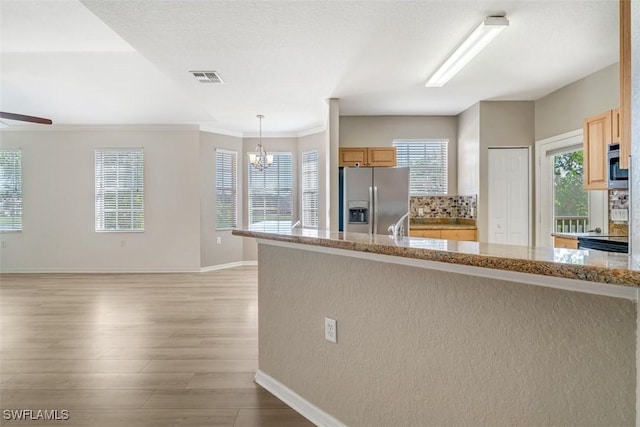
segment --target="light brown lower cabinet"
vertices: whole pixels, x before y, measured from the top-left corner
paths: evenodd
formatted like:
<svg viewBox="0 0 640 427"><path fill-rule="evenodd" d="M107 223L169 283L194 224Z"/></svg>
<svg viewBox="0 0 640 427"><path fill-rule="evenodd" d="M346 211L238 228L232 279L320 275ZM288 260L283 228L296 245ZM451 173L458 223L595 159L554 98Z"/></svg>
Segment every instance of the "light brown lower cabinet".
<svg viewBox="0 0 640 427"><path fill-rule="evenodd" d="M446 230L410 230L409 235L413 237L419 237L439 239L449 240L468 241L477 241L477 230L471 229L448 229Z"/></svg>
<svg viewBox="0 0 640 427"><path fill-rule="evenodd" d="M554 246L555 248L559 248L578 249L578 240L576 239L565 238L556 236L554 236Z"/></svg>

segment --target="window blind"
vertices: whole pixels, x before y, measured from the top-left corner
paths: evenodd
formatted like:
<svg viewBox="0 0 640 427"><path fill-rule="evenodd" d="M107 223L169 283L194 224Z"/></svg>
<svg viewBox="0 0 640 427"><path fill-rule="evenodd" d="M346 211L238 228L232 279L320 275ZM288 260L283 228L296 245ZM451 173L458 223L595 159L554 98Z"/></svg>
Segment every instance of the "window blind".
<svg viewBox="0 0 640 427"><path fill-rule="evenodd" d="M222 230L234 228L237 226L237 152L217 149L216 154L215 178L216 182L216 230Z"/></svg>
<svg viewBox="0 0 640 427"><path fill-rule="evenodd" d="M417 141L397 140L393 142L393 146L397 148L397 166L410 166L410 195L414 196L423 195L430 195L447 194L447 172L448 168L447 157L448 140L427 140Z"/></svg>
<svg viewBox="0 0 640 427"><path fill-rule="evenodd" d="M293 191L293 158L292 153L272 153L274 157L273 164L263 171L259 171L248 163L248 222L250 231L278 232L290 230L292 219Z"/></svg>
<svg viewBox="0 0 640 427"><path fill-rule="evenodd" d="M302 224L303 228L308 228L317 229L318 225L319 174L318 157L318 150L304 151L302 157Z"/></svg>
<svg viewBox="0 0 640 427"><path fill-rule="evenodd" d="M96 231L144 231L144 158L143 149L133 148L124 149L120 148L116 149L95 149L95 189L96 197L95 202L96 218L95 227Z"/></svg>
<svg viewBox="0 0 640 427"><path fill-rule="evenodd" d="M0 152L0 231L22 231L22 176L21 149L2 149Z"/></svg>

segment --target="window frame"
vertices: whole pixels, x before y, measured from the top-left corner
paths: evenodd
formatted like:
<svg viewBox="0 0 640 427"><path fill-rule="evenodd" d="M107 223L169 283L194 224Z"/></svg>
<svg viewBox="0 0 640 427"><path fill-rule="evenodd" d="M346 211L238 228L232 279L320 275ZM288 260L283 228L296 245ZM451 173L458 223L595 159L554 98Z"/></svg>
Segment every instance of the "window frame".
<svg viewBox="0 0 640 427"><path fill-rule="evenodd" d="M214 165L215 175L216 203L216 231L223 231L230 230L237 227L238 223L238 163L238 151L217 148L215 156L215 167ZM233 168L230 185L226 186L224 180L220 182L220 175L218 172L219 161L223 161L219 157L225 157L229 155L232 169ZM229 191L233 199L233 209L227 209L221 210L221 191ZM220 218L222 213L228 213L232 213L232 219L229 225L225 223L222 227Z"/></svg>
<svg viewBox="0 0 640 427"><path fill-rule="evenodd" d="M23 232L23 175L22 152L22 148L1 148L0 153L9 153L14 155L14 162L8 172L10 184L15 186L15 191L4 194L0 193L0 200L3 205L7 198L11 198L18 199L11 203L7 203L10 207L11 215L6 218L10 219L11 228L4 228L3 222L0 222L0 233Z"/></svg>
<svg viewBox="0 0 640 427"><path fill-rule="evenodd" d="M410 175L410 197L429 196L445 196L449 194L448 188L449 182L449 140L444 138L436 139L399 139L393 140L392 146L396 148L397 166L408 166L411 168ZM425 157L428 146L439 146L430 149L441 151L439 167L435 168L426 166L415 165L411 165L411 153L407 152L408 160L406 164L403 158L403 154L401 151L404 146L408 146L413 144L417 145L419 144L424 147ZM416 191L416 187L423 187L429 190L429 184L422 182L416 182L417 178L422 174L426 175L435 172L439 172L435 179L436 185L442 187L441 191Z"/></svg>
<svg viewBox="0 0 640 427"><path fill-rule="evenodd" d="M144 147L103 147L94 149L95 204L95 232L100 233L136 233L145 231L145 193L144 188L145 174ZM120 181L116 177L116 187L104 187L104 171L99 178L99 154L104 156L107 153L123 154L132 152L140 154L140 159L136 160L139 170L132 174L141 173L140 185L120 186ZM131 204L134 204L133 192L141 192L141 208L136 208L132 207L128 209L120 208L118 206L114 209L108 209L109 212L115 212L116 224L116 228L106 228L105 209L105 191L110 191L115 194L116 206L121 193L126 196L127 192L131 193ZM128 213L132 216L131 221L131 228L121 228L119 225L118 213ZM141 213L141 227L135 229L133 216L136 212ZM117 169L121 167L118 159ZM116 171L116 176L120 172ZM101 182L103 186L99 186Z"/></svg>
<svg viewBox="0 0 640 427"><path fill-rule="evenodd" d="M301 184L300 188L301 198L301 220L302 228L311 229L319 229L319 149L312 149L301 152ZM305 155L315 155L315 170L307 171L306 166ZM311 177L311 182L315 181L315 187L306 190L306 185L308 181L306 175L308 173L315 173L315 178ZM314 195L315 197L315 208L311 207L306 207L306 203L311 196L311 202L313 202ZM311 224L307 224L307 213L308 211L311 218Z"/></svg>

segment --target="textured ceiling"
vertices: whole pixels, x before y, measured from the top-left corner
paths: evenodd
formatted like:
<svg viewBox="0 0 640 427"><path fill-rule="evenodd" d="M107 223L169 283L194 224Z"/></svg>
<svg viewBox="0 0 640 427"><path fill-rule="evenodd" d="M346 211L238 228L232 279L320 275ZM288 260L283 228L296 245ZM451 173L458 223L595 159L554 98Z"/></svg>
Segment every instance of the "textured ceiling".
<svg viewBox="0 0 640 427"><path fill-rule="evenodd" d="M264 114L264 134L293 134L324 126L327 98L339 98L342 115L455 115L480 100L532 100L618 61L617 0L526 1L522 0L328 1L168 1L153 0L133 1L14 1L0 0L2 77L0 100L1 110L48 117L61 124L199 124L233 133L255 134L258 124L255 114ZM427 77L484 17L496 11L505 11L511 25L444 88L424 88ZM189 74L189 70L217 70L225 81L222 85L200 84Z"/></svg>

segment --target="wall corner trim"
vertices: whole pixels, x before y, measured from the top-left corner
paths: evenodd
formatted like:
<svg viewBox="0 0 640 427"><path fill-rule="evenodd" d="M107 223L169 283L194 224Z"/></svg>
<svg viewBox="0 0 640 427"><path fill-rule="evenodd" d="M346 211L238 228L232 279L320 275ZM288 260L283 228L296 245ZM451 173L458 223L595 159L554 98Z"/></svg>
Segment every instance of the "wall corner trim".
<svg viewBox="0 0 640 427"><path fill-rule="evenodd" d="M320 427L346 427L346 425L305 399L301 396L278 381L258 369L255 376L255 382L264 388L313 423Z"/></svg>

